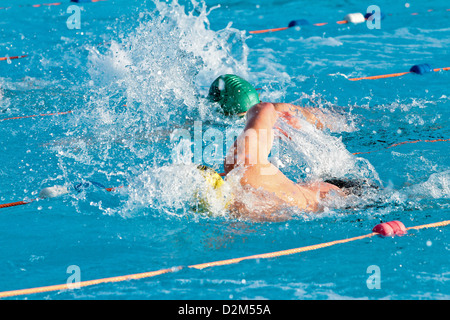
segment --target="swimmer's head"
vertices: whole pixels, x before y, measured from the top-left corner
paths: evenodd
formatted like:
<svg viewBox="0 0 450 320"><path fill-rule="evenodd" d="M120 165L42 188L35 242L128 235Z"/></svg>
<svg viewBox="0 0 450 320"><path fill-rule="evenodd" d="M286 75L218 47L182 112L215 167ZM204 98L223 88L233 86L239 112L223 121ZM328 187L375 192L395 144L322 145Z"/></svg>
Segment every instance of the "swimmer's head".
<svg viewBox="0 0 450 320"><path fill-rule="evenodd" d="M192 208L194 211L204 213L211 213L213 207L221 209L227 208L230 203L230 199L227 199L226 194L223 189L225 182L219 174L213 169L209 167L200 164L197 168L200 172L204 179L207 185L207 187L200 190L196 190L194 196L196 200L196 206Z"/></svg>
<svg viewBox="0 0 450 320"><path fill-rule="evenodd" d="M235 75L227 74L218 77L211 85L208 96L209 100L219 103L222 111L225 115L243 115L254 105L260 102L258 93L254 87L247 81Z"/></svg>
<svg viewBox="0 0 450 320"><path fill-rule="evenodd" d="M224 183L224 181L220 175L213 169L207 166L203 165L198 165L197 167L200 171L205 180L213 189L217 189L221 187Z"/></svg>

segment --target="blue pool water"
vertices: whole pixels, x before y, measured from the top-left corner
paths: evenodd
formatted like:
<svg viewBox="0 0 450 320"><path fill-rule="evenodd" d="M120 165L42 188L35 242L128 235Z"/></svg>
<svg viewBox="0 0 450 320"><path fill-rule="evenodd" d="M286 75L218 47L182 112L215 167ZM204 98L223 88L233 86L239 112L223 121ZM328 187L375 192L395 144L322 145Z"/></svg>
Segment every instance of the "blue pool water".
<svg viewBox="0 0 450 320"><path fill-rule="evenodd" d="M376 1L385 16L379 29L369 29L366 24L335 24L350 12L365 12L371 1L233 1L179 2L110 0L80 5L81 29L68 29L70 1L52 6L33 7L39 0L1 0L0 9L0 57L29 55L25 58L0 61L0 119L72 111L66 115L0 120L0 204L37 198L41 188L64 184L71 193L58 198L41 200L24 205L0 209L0 292L67 283L69 266L78 266L81 281L138 273L283 250L368 234L380 221L401 220L407 227L421 225L450 219L450 163L448 142L419 142L385 148L403 141L450 139L450 71L353 82L349 78L404 72L417 63L429 63L435 68L450 67L450 13L447 1ZM90 286L85 288L16 296L10 299L450 299L449 237L446 227L410 231L407 236L382 238L378 236L308 252L269 259L258 259L200 270L185 268L179 271L150 278ZM331 176L371 178L384 188L342 201L330 200L320 215L296 213L286 222L256 222L232 217L223 209L208 215L192 211L192 191L202 187L192 176L191 154L183 152L183 144L170 138L177 127L194 133L194 121L201 121L203 130L242 129L242 120L225 118L203 99L211 82L222 73L238 73L256 86L263 101L290 102L318 107L333 119L331 130L292 132L292 141L281 140L275 161L291 179L311 181ZM302 18L314 23L330 22L323 26L309 25L272 33L252 34L248 31L288 26L289 21ZM368 288L369 266L379 267L381 288ZM75 192L74 185L92 180L108 187L126 186L110 193L91 184Z"/></svg>

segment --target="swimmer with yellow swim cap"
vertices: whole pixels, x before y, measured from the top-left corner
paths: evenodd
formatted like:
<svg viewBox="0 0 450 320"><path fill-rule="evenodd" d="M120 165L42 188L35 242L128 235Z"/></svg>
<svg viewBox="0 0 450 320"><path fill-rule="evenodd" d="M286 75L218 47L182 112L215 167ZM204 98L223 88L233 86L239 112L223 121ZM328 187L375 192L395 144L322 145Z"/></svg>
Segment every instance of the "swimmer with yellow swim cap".
<svg viewBox="0 0 450 320"><path fill-rule="evenodd" d="M219 77L213 82L209 91L209 100L218 103L223 113L227 115L240 115L245 114L246 118L245 128L228 151L224 161L225 175L237 169L243 172L239 182L243 189L261 195L261 199L268 199L267 195L271 195L270 201L278 204L263 212L259 212L258 217L245 206L244 200L239 198L239 194L234 195L232 200L228 200L227 208L245 217L267 220L272 220L272 214L287 206L300 208L302 211L315 212L321 210L320 201L332 191L339 195L345 195L341 188L334 184L325 182L308 183L296 183L285 176L279 169L269 162L268 158L273 145L274 131L279 129L274 125L279 117L284 118L288 124L297 129L302 129L297 117L300 113L309 122L313 124L320 130L324 127L323 119L319 119L320 110L313 110L316 108L305 108L285 103L275 103L261 102L256 91L250 83L237 76L228 74ZM210 169L201 169L207 173L205 177L209 184L214 186L214 190L220 190L224 183L220 175ZM249 139L257 143L248 143Z"/></svg>
<svg viewBox="0 0 450 320"><path fill-rule="evenodd" d="M232 195L228 195L223 189L225 182L219 174L213 169L207 166L203 165L198 165L197 168L205 180L206 184L209 187L205 190L196 190L194 197L196 198L197 204L192 209L197 212L202 213L210 213L214 211L214 206L220 210L227 209L230 204L232 200Z"/></svg>

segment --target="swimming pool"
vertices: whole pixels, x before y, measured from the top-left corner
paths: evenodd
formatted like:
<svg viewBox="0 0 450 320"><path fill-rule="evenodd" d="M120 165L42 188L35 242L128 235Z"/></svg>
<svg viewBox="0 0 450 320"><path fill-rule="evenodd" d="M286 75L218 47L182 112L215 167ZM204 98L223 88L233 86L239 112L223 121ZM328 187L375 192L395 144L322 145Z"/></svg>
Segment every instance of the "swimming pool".
<svg viewBox="0 0 450 320"><path fill-rule="evenodd" d="M381 221L400 220L408 227L450 219L449 158L449 72L443 71L373 80L352 81L348 78L407 72L414 64L429 63L435 68L449 67L450 13L444 1L424 1L407 4L379 0L376 4L386 16L378 29L369 29L366 24L338 24L348 13L365 12L369 5L356 1L323 1L312 4L306 1L217 1L195 2L109 1L32 6L37 0L2 1L0 25L0 57L28 55L19 59L0 61L0 204L37 198L42 187L65 184L71 193L59 197L1 209L1 269L0 292L66 283L75 273L84 281L242 257L317 244L367 234ZM449 239L445 227L418 230L401 237L372 237L308 252L267 259L249 259L239 263L196 270L187 268L149 278L100 284L72 290L61 290L15 296L10 299L391 299L449 299L450 293ZM242 129L243 119L227 118L212 109L204 98L211 82L223 73L241 74L258 88L263 101L293 102L318 107L334 118L332 130L295 132L291 141L281 139L274 160L291 179L313 180L328 176L370 177L385 188L343 202L331 201L320 215L298 213L285 222L255 222L231 217L223 210L209 216L191 210L192 192L199 182L191 177L193 155L184 150L195 145L170 139L178 128L194 136L196 128L202 135L209 129ZM295 19L307 19L311 24L276 32L252 34L248 31L285 27ZM78 11L81 17L80 29L69 29L69 18ZM379 273L380 287L374 288L366 283L375 268ZM110 192L91 184L91 180L110 188L125 186ZM66 12L70 4L78 7ZM78 191L73 186L84 183Z"/></svg>

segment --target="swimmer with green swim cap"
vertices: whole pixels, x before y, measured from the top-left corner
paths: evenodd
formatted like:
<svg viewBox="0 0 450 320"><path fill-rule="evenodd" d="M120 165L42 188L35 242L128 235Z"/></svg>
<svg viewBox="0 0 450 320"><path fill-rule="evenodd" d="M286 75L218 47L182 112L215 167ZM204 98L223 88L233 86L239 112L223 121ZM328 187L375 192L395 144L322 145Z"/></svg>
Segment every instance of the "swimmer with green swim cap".
<svg viewBox="0 0 450 320"><path fill-rule="evenodd" d="M255 88L247 81L236 75L226 74L218 77L212 84L209 91L208 97L210 101L219 103L222 111L225 115L243 115L254 105L260 103L259 96Z"/></svg>
<svg viewBox="0 0 450 320"><path fill-rule="evenodd" d="M285 176L269 159L276 131L290 137L280 129L276 123L281 117L287 124L298 130L302 130L303 123L298 116L320 129L331 126L318 108L302 107L286 103L275 103L261 102L255 89L245 80L237 76L228 74L218 77L213 83L209 91L209 99L220 104L221 109L225 115L234 115L245 114L246 118L245 127L229 149L224 160L224 171L225 178L233 174L233 180L240 184L242 190L234 193L231 199L224 200L222 190L225 182L220 175L213 170L199 167L208 185L214 190L213 195L198 194L199 207L207 211L215 199L220 199L228 211L234 215L261 221L278 221L291 218L290 216L280 217L281 208L294 207L306 212L317 212L322 210L321 200L332 193L338 196L345 196L345 187L340 187L333 183L323 181L310 183L297 183ZM263 210L255 210L255 206L247 205L248 199L248 192L254 194L260 203Z"/></svg>

